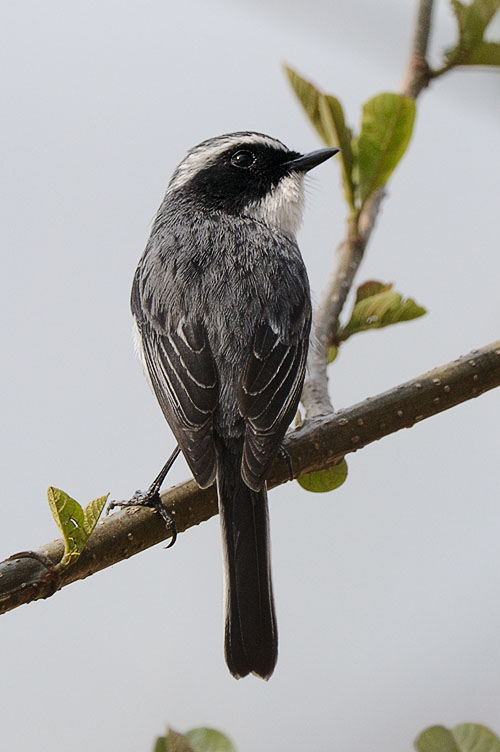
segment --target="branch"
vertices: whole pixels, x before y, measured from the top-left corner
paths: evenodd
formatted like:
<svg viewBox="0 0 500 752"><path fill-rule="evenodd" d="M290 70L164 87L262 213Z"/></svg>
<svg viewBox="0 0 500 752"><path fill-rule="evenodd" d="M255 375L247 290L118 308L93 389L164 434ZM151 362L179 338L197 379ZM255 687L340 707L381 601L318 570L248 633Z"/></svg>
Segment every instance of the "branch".
<svg viewBox="0 0 500 752"><path fill-rule="evenodd" d="M433 6L433 0L420 0L418 8L413 41L410 57L403 79L401 89L402 93L411 98L416 99L422 90L428 85L431 78L431 73L426 59L431 27Z"/></svg>
<svg viewBox="0 0 500 752"><path fill-rule="evenodd" d="M334 465L346 454L357 450L379 439L439 413L500 385L500 340L453 362L434 369L419 377L328 417L309 421L299 429L287 435L285 445L291 459L294 478ZM169 536L164 524L153 511L136 507L116 513L99 523L81 556L75 564L61 571L57 566L63 555L64 545L62 540L57 540L37 550L13 555L0 564L0 613L6 612L22 604L49 596L66 585L86 577L162 541ZM217 514L216 487L203 490L192 480L173 487L162 495L162 500L175 517L178 531L183 532ZM273 466L268 485L271 489L289 480L288 462L279 457Z"/></svg>
<svg viewBox="0 0 500 752"><path fill-rule="evenodd" d="M382 187L366 203L358 217L351 217L348 223L347 236L337 249L335 265L332 274L315 312L313 342L308 360L308 374L301 398L307 418L314 418L332 413L333 409L328 390L327 357L328 347L334 343L339 326L339 318L355 277L364 255L365 250L375 225L386 190ZM431 26L433 0L420 0L418 8L411 54L404 76L401 93L415 99L429 82L430 74L426 58L427 49Z"/></svg>

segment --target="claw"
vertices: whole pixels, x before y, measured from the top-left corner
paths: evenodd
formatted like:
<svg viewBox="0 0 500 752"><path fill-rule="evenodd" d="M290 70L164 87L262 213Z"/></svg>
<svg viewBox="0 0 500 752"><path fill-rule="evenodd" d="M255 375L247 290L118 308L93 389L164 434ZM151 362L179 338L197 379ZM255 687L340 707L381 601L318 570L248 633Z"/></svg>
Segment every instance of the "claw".
<svg viewBox="0 0 500 752"><path fill-rule="evenodd" d="M164 479L180 451L178 445L169 459L146 492L137 490L129 500L123 501L111 501L106 511L106 516L110 513L112 509L119 507L123 508L128 507L140 506L152 508L162 517L168 530L171 534L171 541L165 548L173 546L177 538L177 532L175 518L165 506L161 500L159 492Z"/></svg>
<svg viewBox="0 0 500 752"><path fill-rule="evenodd" d="M113 501L109 503L106 514L108 514L113 509L118 507L121 508L140 506L150 508L157 512L162 518L168 530L171 534L171 541L165 548L173 546L177 538L177 532L175 518L165 506L162 501L158 491L151 487L147 492L136 491L130 500L120 501Z"/></svg>

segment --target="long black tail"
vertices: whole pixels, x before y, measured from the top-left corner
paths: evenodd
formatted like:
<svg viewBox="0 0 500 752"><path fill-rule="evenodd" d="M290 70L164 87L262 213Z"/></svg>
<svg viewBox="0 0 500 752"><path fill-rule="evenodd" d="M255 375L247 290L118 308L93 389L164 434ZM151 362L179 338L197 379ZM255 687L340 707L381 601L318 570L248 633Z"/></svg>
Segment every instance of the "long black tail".
<svg viewBox="0 0 500 752"><path fill-rule="evenodd" d="M237 678L244 677L251 672L265 679L269 678L274 670L277 658L277 633L271 576L267 494L265 488L257 492L250 489L241 479L242 440L235 440L218 448L218 461L217 482L225 567L226 603L225 644L225 658L230 671Z"/></svg>

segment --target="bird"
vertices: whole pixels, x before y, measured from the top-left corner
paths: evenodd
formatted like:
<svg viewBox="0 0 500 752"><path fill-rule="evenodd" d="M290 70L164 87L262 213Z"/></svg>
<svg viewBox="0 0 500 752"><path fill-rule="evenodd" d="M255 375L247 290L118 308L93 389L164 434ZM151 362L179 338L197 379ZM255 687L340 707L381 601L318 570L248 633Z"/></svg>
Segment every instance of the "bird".
<svg viewBox="0 0 500 752"><path fill-rule="evenodd" d="M208 139L189 150L172 175L132 282L131 303L139 353L156 398L198 485L204 489L216 482L222 535L225 576L225 658L231 674L238 679L252 673L267 680L274 671L278 653L278 638L272 585L266 479L299 404L305 373L311 325L311 304L308 277L296 240L304 206L304 175L339 151L327 147L305 154L288 149L281 141L258 132L240 131Z"/></svg>

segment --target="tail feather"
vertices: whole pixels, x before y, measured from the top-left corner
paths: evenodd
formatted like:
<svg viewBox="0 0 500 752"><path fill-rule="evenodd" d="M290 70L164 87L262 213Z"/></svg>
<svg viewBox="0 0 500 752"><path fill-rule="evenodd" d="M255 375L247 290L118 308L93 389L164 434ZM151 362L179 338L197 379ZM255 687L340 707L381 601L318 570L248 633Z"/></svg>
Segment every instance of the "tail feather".
<svg viewBox="0 0 500 752"><path fill-rule="evenodd" d="M277 658L277 633L271 576L267 495L265 487L260 491L252 491L241 478L242 441L220 447L218 454L217 483L225 565L226 602L225 651L226 662L232 674L237 678L253 673L265 679L269 678L274 670Z"/></svg>

